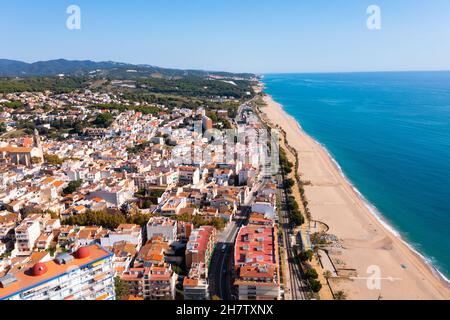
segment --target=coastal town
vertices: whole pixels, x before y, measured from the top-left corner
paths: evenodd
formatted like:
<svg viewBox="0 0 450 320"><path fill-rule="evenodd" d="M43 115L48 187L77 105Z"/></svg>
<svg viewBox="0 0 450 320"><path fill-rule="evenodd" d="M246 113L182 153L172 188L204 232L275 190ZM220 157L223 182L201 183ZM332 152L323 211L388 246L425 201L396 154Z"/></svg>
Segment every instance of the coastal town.
<svg viewBox="0 0 450 320"><path fill-rule="evenodd" d="M207 104L198 108L170 107L161 104L131 101L118 94L79 90L67 93L37 92L6 93L0 96L2 136L0 146L0 299L7 300L174 300L267 300L318 299L323 279L310 264L306 270L301 269L300 256L307 257L301 261L313 261L313 251L301 251L302 233L298 228L304 221L291 190L296 183L285 177L294 165L278 154L278 133L268 128L261 120L255 106L258 95L254 92L237 104L236 110L216 109L211 112ZM236 102L234 97L214 96L215 101Z"/></svg>
<svg viewBox="0 0 450 320"><path fill-rule="evenodd" d="M389 299L408 294L413 299L441 298L449 294L445 284L405 243L387 230L349 183L326 150L314 140L266 93L260 78L250 74L182 75L172 78L173 72L145 78L126 67L108 80L100 70L84 78L61 75L55 77L3 78L0 82L0 145L0 300L302 300ZM405 293L403 288L420 282L422 289Z"/></svg>
<svg viewBox="0 0 450 320"><path fill-rule="evenodd" d="M449 305L450 297L450 41L450 1L346 1L335 3L316 1L108 1L2 1L1 7L5 43L0 56L0 307L4 313L10 304L13 314L41 316L44 304L49 304L48 315L72 313L116 317L120 313L183 319L271 318L360 316L370 311L372 318L401 311L402 315ZM36 303L37 307L17 308L22 303ZM89 314L81 304L95 306Z"/></svg>

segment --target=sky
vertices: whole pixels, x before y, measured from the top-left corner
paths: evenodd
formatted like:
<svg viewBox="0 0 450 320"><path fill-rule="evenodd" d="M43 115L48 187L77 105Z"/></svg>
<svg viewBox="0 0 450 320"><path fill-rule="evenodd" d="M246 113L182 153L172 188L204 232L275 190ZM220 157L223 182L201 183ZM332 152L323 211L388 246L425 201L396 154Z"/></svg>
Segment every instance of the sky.
<svg viewBox="0 0 450 320"><path fill-rule="evenodd" d="M189 69L220 70L238 72L272 73L291 72L336 72L422 70L450 70L450 0L440 0L272 0L135 0L119 1L97 0L0 0L0 58L30 62L62 58L79 60L112 61ZM78 5L81 11L81 30L69 30L66 26L68 5ZM368 30L366 22L368 18L367 9L370 5L377 5L381 10L381 30Z"/></svg>

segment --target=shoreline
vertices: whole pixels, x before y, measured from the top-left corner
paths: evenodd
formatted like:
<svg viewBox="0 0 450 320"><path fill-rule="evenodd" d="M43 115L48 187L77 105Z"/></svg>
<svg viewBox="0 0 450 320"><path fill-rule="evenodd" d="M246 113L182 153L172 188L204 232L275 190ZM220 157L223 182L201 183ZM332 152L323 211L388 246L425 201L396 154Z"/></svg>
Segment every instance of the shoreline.
<svg viewBox="0 0 450 320"><path fill-rule="evenodd" d="M346 175L344 171L338 162L326 147L312 136L307 133L296 119L285 111L283 107L282 108L286 115L296 122L300 130L310 137L317 145L323 149L335 166L341 175L347 182L364 203L367 208L378 221L382 224L384 228L388 231L394 236L398 237L411 251L419 256L429 267L434 274L443 281L449 285L450 285L450 279L445 276L437 267L433 265L432 259L423 254L412 244L404 237L400 231L396 229L393 225L389 223L380 210L364 196ZM270 96L273 101L277 103L274 99Z"/></svg>
<svg viewBox="0 0 450 320"><path fill-rule="evenodd" d="M321 143L311 136L310 136L328 155L330 159L334 164L339 171L342 176L352 188L364 203L367 208L378 221L382 224L384 228L394 236L398 237L413 253L417 255L427 264L434 275L447 284L450 285L450 281L438 268L433 265L432 259L427 257L418 250L414 245L407 241L400 231L396 229L393 225L389 223L378 208L365 197L357 188L346 175L342 168L337 161L331 154L327 148ZM303 129L299 124L300 129L306 133ZM292 118L298 123L299 122L289 115Z"/></svg>
<svg viewBox="0 0 450 320"><path fill-rule="evenodd" d="M285 111L283 107L270 96L266 94L264 100L267 106L260 109L271 121L285 130L290 144L299 154L300 164L305 160L306 166L300 166L299 172L303 179L312 182L312 186L306 188L306 196L310 204L313 217L330 225L330 233L337 235L343 245L342 251L330 255L331 260L344 260L342 270L355 270L357 275L348 280L342 278L332 283L333 290L343 290L347 292L350 299L374 299L381 297L385 299L450 299L449 280L433 265L432 261L422 254L402 237L400 232L390 225L379 210L355 187L326 147L306 133L299 122ZM379 266L381 271L382 285L380 290L370 290L361 278L370 277L367 267L376 264L380 261ZM336 216L330 216L331 211L335 212ZM311 162L322 162L320 165ZM328 202L323 199L333 200ZM367 260L372 260L371 264Z"/></svg>

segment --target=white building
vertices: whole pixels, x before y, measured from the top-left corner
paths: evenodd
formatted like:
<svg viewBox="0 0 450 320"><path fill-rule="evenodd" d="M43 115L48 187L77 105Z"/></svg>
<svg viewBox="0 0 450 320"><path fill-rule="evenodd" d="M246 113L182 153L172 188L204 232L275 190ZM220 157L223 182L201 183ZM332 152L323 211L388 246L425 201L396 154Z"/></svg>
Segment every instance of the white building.
<svg viewBox="0 0 450 320"><path fill-rule="evenodd" d="M276 206L268 202L255 202L252 206L252 211L255 212L259 213L264 214L265 218L275 220L276 218Z"/></svg>
<svg viewBox="0 0 450 320"><path fill-rule="evenodd" d="M25 218L15 230L15 236L16 240L14 253L18 256L27 256L31 254L41 233L41 224L42 216L36 214Z"/></svg>
<svg viewBox="0 0 450 320"><path fill-rule="evenodd" d="M130 243L136 246L136 249L138 252L142 244L142 231L141 226L132 224L121 224L113 231L104 237L101 238L101 245L104 247L113 247L116 243L121 242L125 242Z"/></svg>
<svg viewBox="0 0 450 320"><path fill-rule="evenodd" d="M182 184L186 185L191 184L195 185L199 183L200 179L200 172L199 168L192 166L180 166L179 169L179 182Z"/></svg>
<svg viewBox="0 0 450 320"><path fill-rule="evenodd" d="M147 224L147 239L150 239L155 236L163 236L170 244L177 240L177 221L164 217L152 217Z"/></svg>

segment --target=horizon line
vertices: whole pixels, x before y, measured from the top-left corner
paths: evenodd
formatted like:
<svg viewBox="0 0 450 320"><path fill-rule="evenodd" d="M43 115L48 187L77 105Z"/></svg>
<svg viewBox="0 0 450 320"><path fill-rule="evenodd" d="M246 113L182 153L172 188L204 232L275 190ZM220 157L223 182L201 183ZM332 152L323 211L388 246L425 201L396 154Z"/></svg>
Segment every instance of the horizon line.
<svg viewBox="0 0 450 320"><path fill-rule="evenodd" d="M45 60L35 60L31 62L24 60L20 60L8 58L0 58L0 60L8 60L27 63L30 64L41 62L46 62L58 60L75 61L91 61L97 63L114 63L134 66L149 67L156 67L166 69L176 69L186 71L220 72L239 74L246 74L244 73L253 74L259 76L265 75L286 74L347 74L370 73L392 73L437 72L450 72L450 69L416 69L394 70L373 70L333 71L273 71L263 72L241 71L232 71L224 69L221 70L217 69L217 70L205 68L185 67L181 67L173 66L169 67L146 63L141 63L121 62L108 59L96 60L87 58L83 59L53 58Z"/></svg>

